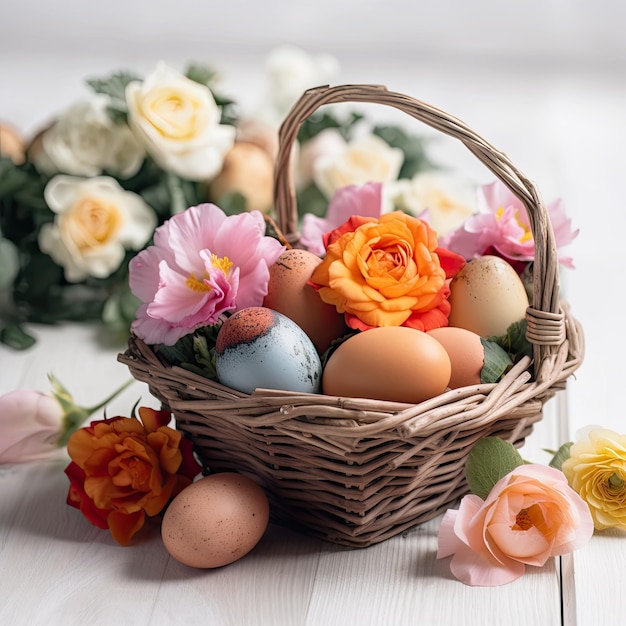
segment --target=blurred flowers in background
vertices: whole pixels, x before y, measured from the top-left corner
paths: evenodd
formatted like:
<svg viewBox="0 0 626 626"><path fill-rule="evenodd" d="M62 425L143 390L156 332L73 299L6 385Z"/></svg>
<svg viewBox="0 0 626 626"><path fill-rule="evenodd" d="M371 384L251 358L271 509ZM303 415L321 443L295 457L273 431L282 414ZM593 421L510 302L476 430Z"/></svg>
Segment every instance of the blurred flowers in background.
<svg viewBox="0 0 626 626"><path fill-rule="evenodd" d="M145 78L124 70L107 76L87 79L88 94L58 113L33 138L26 139L9 123L1 123L0 162L0 287L4 292L0 322L0 341L21 349L35 342L24 323L101 320L117 339L125 340L140 302L127 285L129 259L150 244L156 227L189 207L209 202L217 204L227 214L256 210L272 214L274 162L278 147L278 129L287 112L305 89L335 80L340 68L331 55L313 55L293 46L281 46L270 52L265 63L266 92L252 112L243 112L239 101L220 93L218 73L212 68L192 63L183 72L161 61ZM347 184L395 181L407 161L403 144L419 151L420 166L427 161L419 141L401 132L394 143L382 138L381 131L362 124L363 116L345 108L339 116L329 109L305 122L300 134L293 167L297 170L299 207L302 214L324 215L332 193Z"/></svg>
<svg viewBox="0 0 626 626"><path fill-rule="evenodd" d="M221 92L219 74L211 67L192 63L182 72L161 61L144 78L126 70L87 80L88 95L59 112L32 137L25 139L8 121L0 124L0 341L21 350L35 343L27 324L72 321L100 321L109 332L105 335L124 343L142 300L129 289L129 260L151 244L156 228L190 207L212 202L228 215L254 211L273 216L274 161L278 150L278 127L305 89L336 81L340 67L331 55L313 55L294 46L279 46L265 59L265 90L256 106L244 110L241 100ZM399 210L428 222L440 237L440 245L469 258L492 248L527 265L532 257L532 242L522 204L502 186L483 187L476 198L476 184L445 171L428 156L428 137L409 132L396 124L375 123L354 106L338 104L321 107L300 126L292 161L303 244L320 256L325 253L320 232L337 227L346 212L339 199L344 189L373 183L381 185L376 207L349 207L352 214L380 215ZM576 236L558 203L551 205L559 245L565 245Z"/></svg>

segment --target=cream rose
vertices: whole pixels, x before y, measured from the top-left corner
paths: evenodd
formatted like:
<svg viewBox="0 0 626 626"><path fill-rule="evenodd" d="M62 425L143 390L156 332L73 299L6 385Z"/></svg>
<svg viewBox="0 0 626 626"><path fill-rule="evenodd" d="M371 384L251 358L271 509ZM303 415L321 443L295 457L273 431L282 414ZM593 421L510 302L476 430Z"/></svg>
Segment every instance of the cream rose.
<svg viewBox="0 0 626 626"><path fill-rule="evenodd" d="M96 94L93 98L77 102L70 106L41 137L41 150L34 160L39 169L49 174L62 173L77 176L94 177L106 172L126 179L137 173L145 157L145 151L126 125L114 123L106 110L110 99L102 94Z"/></svg>
<svg viewBox="0 0 626 626"><path fill-rule="evenodd" d="M390 147L384 140L374 134L351 140L340 153L333 151L316 159L313 168L313 180L326 197L331 198L338 189L350 185L362 185L369 182L387 183L391 181L397 180L403 161L404 155L402 150Z"/></svg>
<svg viewBox="0 0 626 626"><path fill-rule="evenodd" d="M161 168L170 171L187 180L206 181L211 179L221 170L225 154L232 148L236 131L234 126L220 124L221 112L209 88L189 79L163 63L159 63L154 71L143 82L133 81L126 88L129 125L139 140Z"/></svg>
<svg viewBox="0 0 626 626"><path fill-rule="evenodd" d="M266 59L266 67L268 83L268 101L264 115L270 123L277 124L281 123L285 116L306 89L333 82L338 74L339 70L339 63L334 56L327 54L312 55L298 47L290 45L282 45L273 49Z"/></svg>
<svg viewBox="0 0 626 626"><path fill-rule="evenodd" d="M475 204L475 192L473 188L449 176L433 172L424 172L416 175L411 179L404 179L392 182L384 186L384 192L396 210L402 210L418 216L428 210L428 221L439 237L443 236L459 227L462 223L476 211Z"/></svg>
<svg viewBox="0 0 626 626"><path fill-rule="evenodd" d="M607 429L597 428L590 431L570 448L570 457L562 464L562 470L571 486L588 505L596 528L600 530L615 527L626 531L626 436Z"/></svg>
<svg viewBox="0 0 626 626"><path fill-rule="evenodd" d="M153 211L139 195L125 190L111 177L98 177L87 179L58 175L50 180L44 191L44 197L49 208L56 214L54 222L43 225L38 238L40 249L51 256L55 262L63 267L66 279L70 282L78 282L88 277L105 278L118 269L124 258L126 249L138 250L149 240L156 226L156 217Z"/></svg>

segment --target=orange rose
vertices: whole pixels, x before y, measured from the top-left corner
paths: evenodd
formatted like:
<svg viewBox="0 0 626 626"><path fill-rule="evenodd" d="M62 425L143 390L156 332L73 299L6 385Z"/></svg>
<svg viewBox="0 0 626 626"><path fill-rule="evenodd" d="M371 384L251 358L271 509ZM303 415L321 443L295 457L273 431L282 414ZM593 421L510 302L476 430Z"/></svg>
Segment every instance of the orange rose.
<svg viewBox="0 0 626 626"><path fill-rule="evenodd" d="M75 432L69 439L67 448L72 461L65 471L70 481L67 503L79 509L92 524L104 529L109 529L114 539L122 545L128 545L133 535L143 527L146 516L152 517L160 513L169 501L191 482L200 469L193 456L191 442L183 438L181 433L167 426L170 418L169 412L143 408L138 409L142 421L136 418L118 417L93 422Z"/></svg>
<svg viewBox="0 0 626 626"><path fill-rule="evenodd" d="M335 306L338 312L345 313L346 321L351 328L362 330L379 326L406 326L425 331L447 325L450 306L447 300L450 292L446 281L454 276L465 264L465 260L459 255L438 247L436 234L426 222L399 211L385 214L378 218L354 216L343 225L324 236L326 255L311 277L311 282L317 289L322 300Z"/></svg>

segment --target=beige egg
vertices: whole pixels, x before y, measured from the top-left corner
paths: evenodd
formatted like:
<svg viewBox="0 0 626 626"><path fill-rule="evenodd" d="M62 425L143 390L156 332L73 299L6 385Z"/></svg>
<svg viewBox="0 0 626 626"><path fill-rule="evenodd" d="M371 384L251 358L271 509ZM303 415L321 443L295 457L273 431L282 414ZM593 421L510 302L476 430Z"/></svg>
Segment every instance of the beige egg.
<svg viewBox="0 0 626 626"><path fill-rule="evenodd" d="M240 193L246 200L246 209L268 212L273 204L273 161L267 152L256 144L245 142L237 142L225 156L221 172L211 181L209 186L211 195L218 205L221 199L225 194Z"/></svg>
<svg viewBox="0 0 626 626"><path fill-rule="evenodd" d="M357 333L343 342L332 352L325 366L322 382L323 393L334 396L357 397L416 404L440 394L446 390L451 376L451 362L443 346L435 339L424 332L406 327L378 327Z"/></svg>
<svg viewBox="0 0 626 626"><path fill-rule="evenodd" d="M307 250L297 249L287 249L270 268L270 276L268 284L268 292L264 300L264 306L284 314L304 330L315 346L320 355L330 346L331 341L345 335L348 331L343 314L339 314L335 307L322 301L314 287L307 283L317 265L321 262L321 258Z"/></svg>
<svg viewBox="0 0 626 626"><path fill-rule="evenodd" d="M451 374L448 386L452 389L480 384L485 355L480 336L473 332L463 328L448 326L431 330L426 333L442 344L449 356L451 364Z"/></svg>
<svg viewBox="0 0 626 626"><path fill-rule="evenodd" d="M232 563L249 553L263 536L269 522L269 505L267 497L261 486L247 476L237 473L226 472L209 475L194 482L177 495L168 507L163 518L161 532L163 543L172 557L184 564L199 568L216 568Z"/></svg>
<svg viewBox="0 0 626 626"><path fill-rule="evenodd" d="M11 159L16 165L24 163L25 158L25 143L22 137L15 127L6 122L0 121L0 156L7 157Z"/></svg>
<svg viewBox="0 0 626 626"><path fill-rule="evenodd" d="M450 292L449 301L451 308L448 325L470 330L482 337L499 336L505 335L510 325L524 318L529 304L526 290L518 274L508 262L498 256L487 255L470 260L457 274L450 283Z"/></svg>

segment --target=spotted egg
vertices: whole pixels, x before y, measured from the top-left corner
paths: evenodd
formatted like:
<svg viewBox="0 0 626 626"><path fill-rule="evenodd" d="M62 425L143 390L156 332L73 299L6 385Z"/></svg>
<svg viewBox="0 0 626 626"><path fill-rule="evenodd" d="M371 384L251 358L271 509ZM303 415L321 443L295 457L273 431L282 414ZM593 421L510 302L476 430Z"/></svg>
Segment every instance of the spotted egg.
<svg viewBox="0 0 626 626"><path fill-rule="evenodd" d="M320 389L322 372L321 360L312 341L298 325L285 315L266 307L249 307L233 314L224 323L217 336L215 362L218 381L227 386L245 393L251 393L258 388L279 389L295 392L317 393Z"/></svg>

